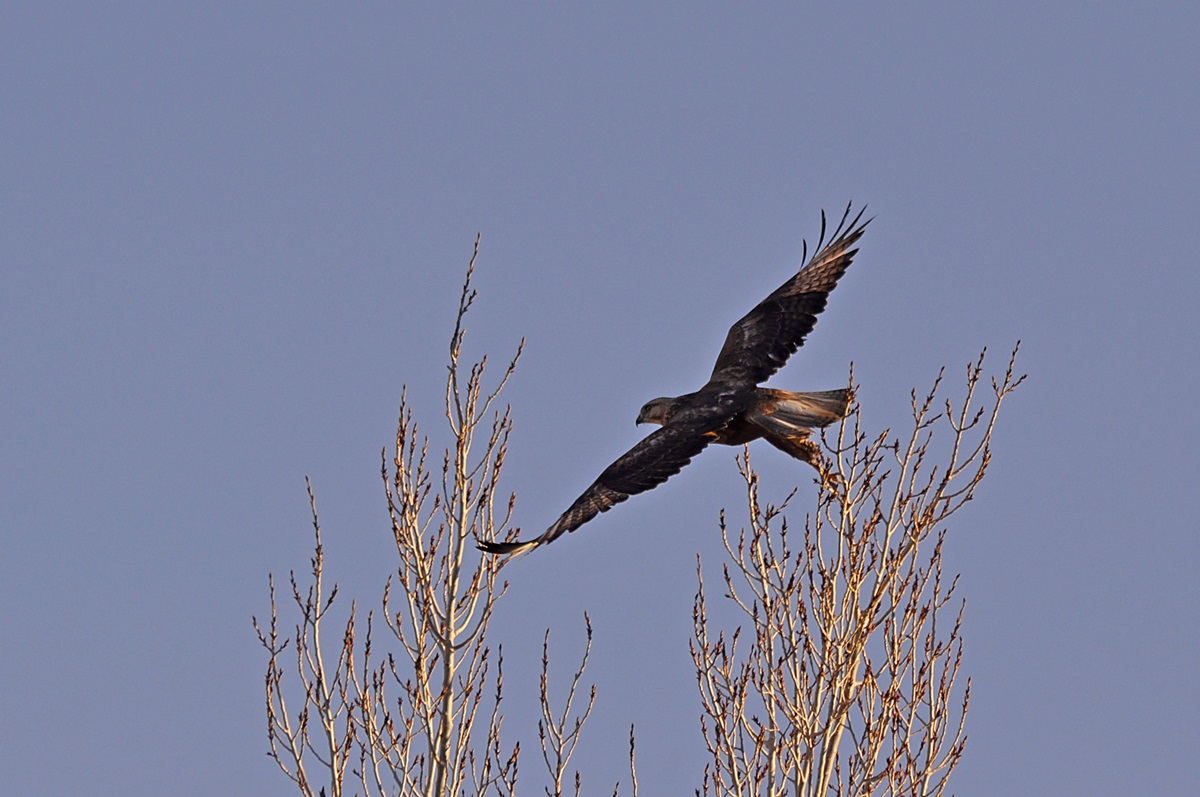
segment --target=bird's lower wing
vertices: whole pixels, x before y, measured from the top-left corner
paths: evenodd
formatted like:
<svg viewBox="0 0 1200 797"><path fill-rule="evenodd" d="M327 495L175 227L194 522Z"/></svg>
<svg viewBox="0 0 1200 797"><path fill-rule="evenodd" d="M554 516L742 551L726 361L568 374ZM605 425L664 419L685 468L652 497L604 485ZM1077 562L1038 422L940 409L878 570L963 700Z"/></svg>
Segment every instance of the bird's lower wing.
<svg viewBox="0 0 1200 797"><path fill-rule="evenodd" d="M526 541L491 542L479 541L479 547L486 552L500 554L518 553L552 541L562 535L573 531L600 513L636 494L652 489L677 473L715 438L713 431L696 424L670 424L655 431L610 465L597 479L545 533L535 539Z"/></svg>

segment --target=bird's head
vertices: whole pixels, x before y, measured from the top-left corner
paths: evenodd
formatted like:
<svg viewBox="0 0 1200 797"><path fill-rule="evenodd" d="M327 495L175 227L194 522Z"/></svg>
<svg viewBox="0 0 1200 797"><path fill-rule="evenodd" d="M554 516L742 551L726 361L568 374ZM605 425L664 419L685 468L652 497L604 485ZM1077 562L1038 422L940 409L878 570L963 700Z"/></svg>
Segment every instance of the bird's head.
<svg viewBox="0 0 1200 797"><path fill-rule="evenodd" d="M675 399L668 397L660 397L647 402L640 410L636 422L639 425L646 422L662 425L668 422Z"/></svg>

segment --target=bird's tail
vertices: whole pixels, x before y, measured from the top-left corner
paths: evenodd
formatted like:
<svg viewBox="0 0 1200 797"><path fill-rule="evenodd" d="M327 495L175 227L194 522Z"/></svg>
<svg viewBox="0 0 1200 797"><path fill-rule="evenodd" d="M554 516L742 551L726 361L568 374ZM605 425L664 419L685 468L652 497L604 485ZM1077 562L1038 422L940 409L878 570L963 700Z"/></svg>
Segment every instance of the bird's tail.
<svg viewBox="0 0 1200 797"><path fill-rule="evenodd" d="M760 388L764 400L757 402L758 409L747 416L748 420L763 430L763 437L774 446L795 458L809 463L824 473L823 459L819 447L810 438L811 429L824 427L842 418L847 414L852 397L850 391L846 389L818 392L793 392Z"/></svg>
<svg viewBox="0 0 1200 797"><path fill-rule="evenodd" d="M766 412L756 413L750 420L770 432L783 435L795 434L810 429L824 427L846 416L851 400L850 390L845 389L817 392L794 392L778 390L759 389L771 393L769 401L759 402L759 406L771 408Z"/></svg>

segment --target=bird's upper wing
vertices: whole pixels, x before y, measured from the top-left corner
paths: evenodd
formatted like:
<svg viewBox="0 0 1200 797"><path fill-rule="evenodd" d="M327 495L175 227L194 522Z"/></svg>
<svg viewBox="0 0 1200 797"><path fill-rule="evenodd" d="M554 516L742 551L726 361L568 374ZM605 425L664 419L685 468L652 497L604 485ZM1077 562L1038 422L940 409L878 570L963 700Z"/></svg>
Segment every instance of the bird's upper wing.
<svg viewBox="0 0 1200 797"><path fill-rule="evenodd" d="M653 432L605 469L597 479L546 532L533 540L504 542L480 541L479 548L490 553L517 553L552 541L565 533L572 532L597 515L633 495L650 490L677 473L715 438L714 432L704 423L669 424Z"/></svg>
<svg viewBox="0 0 1200 797"><path fill-rule="evenodd" d="M710 381L740 384L759 384L774 374L802 344L806 336L814 327L819 313L825 308L827 297L848 267L858 250L852 248L861 236L870 220L861 221L865 207L848 223L850 209L848 205L845 213L830 237L830 243L822 248L826 231L825 216L822 212L822 230L816 253L802 269L732 326L716 362Z"/></svg>

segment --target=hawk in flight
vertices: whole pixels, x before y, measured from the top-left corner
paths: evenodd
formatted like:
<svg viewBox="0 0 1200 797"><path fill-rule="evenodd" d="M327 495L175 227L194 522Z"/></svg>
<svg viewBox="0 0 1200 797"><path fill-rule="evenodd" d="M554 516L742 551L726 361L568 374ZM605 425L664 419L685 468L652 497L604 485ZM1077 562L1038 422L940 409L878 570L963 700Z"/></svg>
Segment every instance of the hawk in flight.
<svg viewBox="0 0 1200 797"><path fill-rule="evenodd" d="M708 382L695 393L653 399L641 408L636 423L648 422L662 425L609 466L543 535L528 541L479 541L479 548L491 554L515 554L553 541L633 495L650 490L677 473L710 443L740 445L761 437L777 448L820 469L822 460L817 446L809 439L810 431L845 417L851 399L846 389L818 392L795 392L759 387L801 346L826 304L827 298L858 252L854 247L871 219L862 222L863 208L851 219L849 205L827 244L825 215L815 254L803 268L731 327Z"/></svg>

